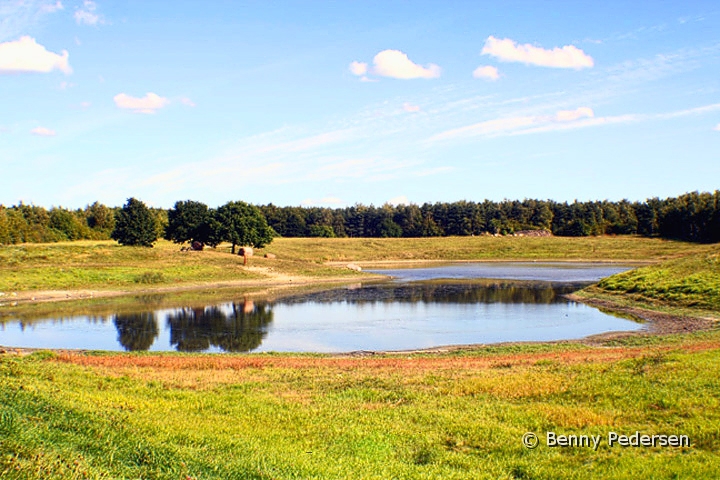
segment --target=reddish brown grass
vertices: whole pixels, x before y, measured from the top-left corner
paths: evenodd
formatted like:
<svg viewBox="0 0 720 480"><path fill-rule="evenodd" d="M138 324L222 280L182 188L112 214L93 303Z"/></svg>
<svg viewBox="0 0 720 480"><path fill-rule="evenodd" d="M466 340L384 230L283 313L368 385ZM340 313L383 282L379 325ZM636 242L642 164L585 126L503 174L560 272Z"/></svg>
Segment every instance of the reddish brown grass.
<svg viewBox="0 0 720 480"><path fill-rule="evenodd" d="M131 367L147 369L180 370L237 370L270 368L293 369L306 369L327 368L341 370L378 370L421 373L437 370L452 370L501 368L550 362L565 364L609 362L672 351L693 352L720 349L720 340L710 340L677 345L630 347L594 347L573 351L486 355L455 357L353 357L341 356L319 357L303 357L283 356L277 357L208 355L183 357L163 355L146 355L142 356L128 355L88 356L82 353L62 352L56 357L58 361L91 367L103 367L111 370Z"/></svg>

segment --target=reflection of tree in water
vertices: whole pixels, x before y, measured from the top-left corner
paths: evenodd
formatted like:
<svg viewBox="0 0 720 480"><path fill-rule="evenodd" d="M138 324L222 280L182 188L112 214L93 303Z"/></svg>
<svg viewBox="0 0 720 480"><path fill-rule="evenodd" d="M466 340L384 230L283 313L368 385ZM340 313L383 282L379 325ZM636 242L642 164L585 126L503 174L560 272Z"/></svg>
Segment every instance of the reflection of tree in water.
<svg viewBox="0 0 720 480"><path fill-rule="evenodd" d="M183 308L168 316L167 321L170 328L170 343L180 351L202 351L213 347L217 347L224 351L233 352L244 352L253 350L259 347L267 332L267 327L273 319L273 313L269 305L249 300L243 303L231 304L228 309L224 309L219 306L212 306L201 308Z"/></svg>
<svg viewBox="0 0 720 480"><path fill-rule="evenodd" d="M118 332L118 341L127 351L135 351L148 350L158 336L158 328L154 312L145 312L134 314L118 314L114 316L113 320Z"/></svg>
<svg viewBox="0 0 720 480"><path fill-rule="evenodd" d="M283 299L277 303L301 303L310 301L319 303L346 302L356 304L369 304L379 302L422 303L454 303L458 304L479 303L517 303L546 304L566 302L562 295L578 290L579 286L564 285L560 286L545 282L524 283L499 281L480 284L472 283L435 283L369 286L358 289L341 289L296 296Z"/></svg>

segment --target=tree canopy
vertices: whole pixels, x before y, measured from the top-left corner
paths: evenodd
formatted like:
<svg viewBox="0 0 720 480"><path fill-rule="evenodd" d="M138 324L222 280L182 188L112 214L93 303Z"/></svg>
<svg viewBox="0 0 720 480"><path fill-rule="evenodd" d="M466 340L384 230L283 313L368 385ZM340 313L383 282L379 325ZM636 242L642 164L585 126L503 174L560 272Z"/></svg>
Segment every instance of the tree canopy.
<svg viewBox="0 0 720 480"><path fill-rule="evenodd" d="M111 235L111 238L118 241L121 245L152 247L157 238L157 224L156 217L144 203L134 198L129 198L124 206L115 213L115 227Z"/></svg>
<svg viewBox="0 0 720 480"><path fill-rule="evenodd" d="M235 247L239 245L245 245L257 248L261 248L270 243L273 237L272 230L269 226L262 212L256 207L241 201L231 201L218 208L214 216L220 228L220 239L232 243L232 253L235 253Z"/></svg>
<svg viewBox="0 0 720 480"><path fill-rule="evenodd" d="M170 240L176 243L193 242L199 242L203 245L207 244L212 246L216 246L220 242L215 239L212 217L212 212L204 203L188 200L176 202L173 208L168 211L168 224L165 230L165 239Z"/></svg>

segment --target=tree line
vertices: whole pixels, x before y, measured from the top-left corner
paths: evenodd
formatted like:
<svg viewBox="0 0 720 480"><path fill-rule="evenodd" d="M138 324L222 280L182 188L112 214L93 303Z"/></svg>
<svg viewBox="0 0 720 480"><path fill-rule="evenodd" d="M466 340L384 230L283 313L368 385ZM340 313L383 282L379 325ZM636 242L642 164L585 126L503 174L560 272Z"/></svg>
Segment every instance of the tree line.
<svg viewBox="0 0 720 480"><path fill-rule="evenodd" d="M273 236L298 237L399 237L462 236L492 234L509 234L529 230L546 230L557 236L584 236L608 234L635 234L698 242L720 242L720 190L713 193L694 192L666 199L652 198L643 202L617 201L559 202L548 200L461 201L450 203L368 206L359 204L344 208L296 207L280 207L272 204L255 206L240 202L229 202L215 210L199 202L191 201L178 201L172 209L146 208L153 221L152 233L179 243L196 241L213 246L225 241L238 245L260 246L269 243ZM46 208L33 205L0 206L0 244L111 238L125 207L108 207L97 202L82 209Z"/></svg>
<svg viewBox="0 0 720 480"><path fill-rule="evenodd" d="M493 234L507 235L530 230L544 230L558 236L585 236L609 234L635 234L698 242L720 242L720 190L710 194L694 192L665 199L653 198L642 202L618 201L558 202L550 200L514 200L474 202L466 201L417 205L384 205L380 207L359 205L335 209L326 208L280 207L270 204L259 207L270 225L279 235L289 237L405 237L458 236Z"/></svg>

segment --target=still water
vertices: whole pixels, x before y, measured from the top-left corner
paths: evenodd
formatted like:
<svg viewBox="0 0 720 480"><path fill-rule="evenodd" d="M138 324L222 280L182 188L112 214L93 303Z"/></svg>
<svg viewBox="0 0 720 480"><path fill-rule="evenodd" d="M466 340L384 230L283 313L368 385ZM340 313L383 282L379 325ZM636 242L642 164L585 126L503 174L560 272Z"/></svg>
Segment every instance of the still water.
<svg viewBox="0 0 720 480"><path fill-rule="evenodd" d="M628 268L587 264L477 263L414 269L377 271L395 277L394 281L380 284L356 285L315 293L297 294L270 301L237 297L211 305L195 307L156 308L146 299L138 299L138 308L100 315L82 314L65 317L15 315L6 307L0 308L0 345L39 348L216 352L282 351L301 352L343 352L359 350L405 350L447 345L570 339L611 331L640 329L643 325L606 314L592 307L569 301L561 297L587 283Z"/></svg>

